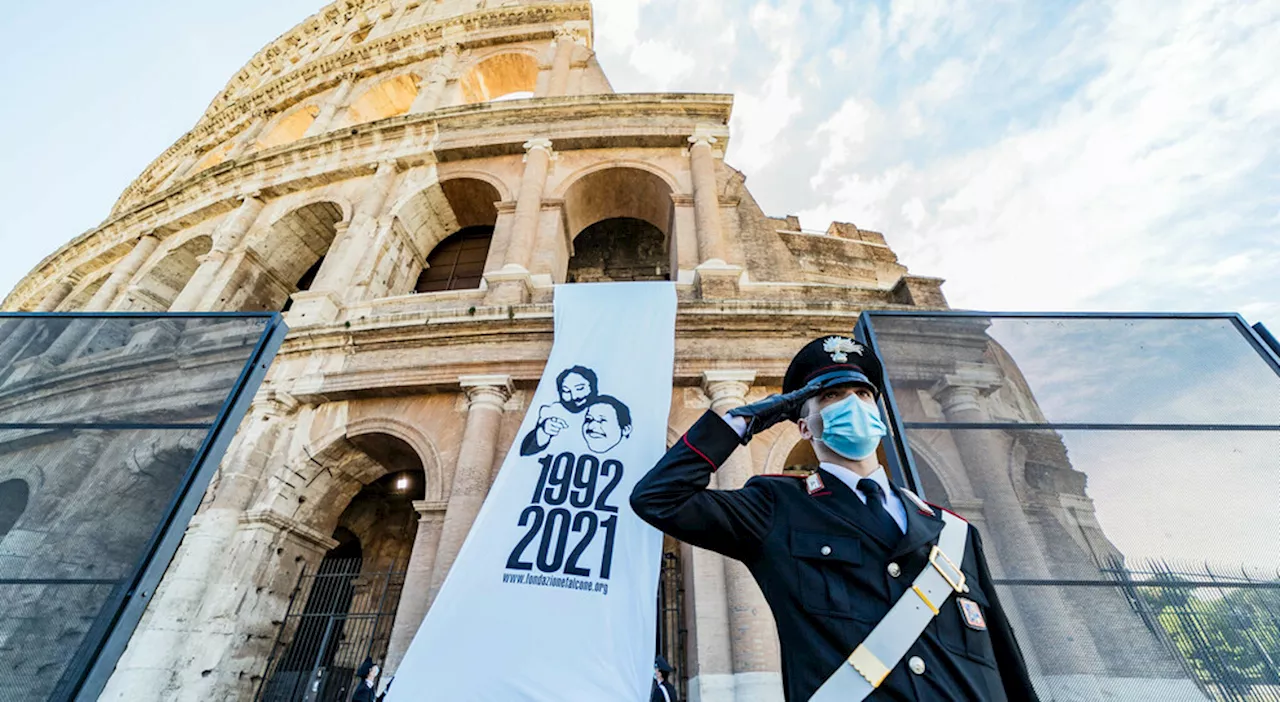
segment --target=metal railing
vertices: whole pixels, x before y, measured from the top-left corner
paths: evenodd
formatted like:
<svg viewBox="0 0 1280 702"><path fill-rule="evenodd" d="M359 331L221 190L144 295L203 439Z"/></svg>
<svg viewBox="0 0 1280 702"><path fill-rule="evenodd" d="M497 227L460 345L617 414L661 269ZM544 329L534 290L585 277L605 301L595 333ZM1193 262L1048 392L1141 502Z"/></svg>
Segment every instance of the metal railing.
<svg viewBox="0 0 1280 702"><path fill-rule="evenodd" d="M354 690L356 670L367 657L379 662L385 657L391 630L404 581L405 572L395 570L395 563L385 571L361 572L361 558L337 559L329 558L314 572L303 571L291 596L288 611L281 625L255 698L260 702L347 702Z"/></svg>

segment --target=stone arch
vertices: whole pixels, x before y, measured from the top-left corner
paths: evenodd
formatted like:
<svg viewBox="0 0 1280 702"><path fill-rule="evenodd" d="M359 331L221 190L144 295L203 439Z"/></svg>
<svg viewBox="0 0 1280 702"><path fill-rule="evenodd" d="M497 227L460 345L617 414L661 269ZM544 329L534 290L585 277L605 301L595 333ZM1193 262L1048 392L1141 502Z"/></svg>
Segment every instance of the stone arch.
<svg viewBox="0 0 1280 702"><path fill-rule="evenodd" d="M326 198L318 198L316 201L296 207L274 221L251 244L262 269L250 282L252 299L258 300L262 309L282 309L292 293L308 289L320 265L337 235L339 225L345 221L346 214L338 203Z"/></svg>
<svg viewBox="0 0 1280 702"><path fill-rule="evenodd" d="M58 311L80 311L85 307L110 275L112 266L106 265L89 275L84 277L80 283L67 297L63 302L58 305Z"/></svg>
<svg viewBox="0 0 1280 702"><path fill-rule="evenodd" d="M190 174L196 174L223 163L231 153L235 146L235 139L230 139L220 145L211 149L203 155L189 171Z"/></svg>
<svg viewBox="0 0 1280 702"><path fill-rule="evenodd" d="M569 189L586 177L601 171L624 168L644 171L661 179L673 194L681 191L678 179L669 171L646 161L627 159L616 159L597 163L583 167L564 178L549 197L559 199L565 198Z"/></svg>
<svg viewBox="0 0 1280 702"><path fill-rule="evenodd" d="M490 172L476 169L462 169L454 170L450 169L447 173L441 175L440 182L444 183L453 180L469 179L483 181L492 187L498 194L498 201L509 201L512 197L511 186L499 177Z"/></svg>
<svg viewBox="0 0 1280 702"><path fill-rule="evenodd" d="M916 487L921 488L922 498L950 509L954 500L968 497L963 486L958 483L949 463L944 456L923 442L914 440L908 437L908 449L911 453L916 470L922 484Z"/></svg>
<svg viewBox="0 0 1280 702"><path fill-rule="evenodd" d="M212 238L207 234L197 233L174 242L152 258L153 263L136 275L128 293L127 310L167 311L200 265L200 258L212 250Z"/></svg>
<svg viewBox="0 0 1280 702"><path fill-rule="evenodd" d="M763 472L775 474L783 472L795 458L796 450L801 444L809 444L800 437L796 424L787 421L771 431L780 432L771 445L764 462Z"/></svg>
<svg viewBox="0 0 1280 702"><path fill-rule="evenodd" d="M502 200L502 194L490 180L456 175L410 195L401 202L395 211L393 224L401 240L411 242L418 268L414 275L405 279L417 293L480 288L481 279L497 219L496 203ZM392 294L408 290L393 290Z"/></svg>
<svg viewBox="0 0 1280 702"><path fill-rule="evenodd" d="M425 476L424 499L430 501L443 501L445 497L443 472L443 464L438 451L429 437L414 425L396 418L367 418L351 422L348 426L346 433L348 437L374 433L382 433L401 439L414 449L422 463Z"/></svg>
<svg viewBox="0 0 1280 702"><path fill-rule="evenodd" d="M304 136L320 113L320 106L313 104L308 104L290 111L278 119L255 143L255 149L263 150L291 143L300 139Z"/></svg>
<svg viewBox="0 0 1280 702"><path fill-rule="evenodd" d="M518 49L504 49L478 59L464 72L458 82L463 104L473 104L491 101L516 94L530 98L536 90L539 70L535 52Z"/></svg>
<svg viewBox="0 0 1280 702"><path fill-rule="evenodd" d="M586 282L620 280L669 280L672 262L670 238L674 208L670 183L648 169L629 166L611 166L591 171L574 180L564 191L564 207L569 237L574 243L566 277L568 282Z"/></svg>
<svg viewBox="0 0 1280 702"><path fill-rule="evenodd" d="M356 99L352 101L346 111L348 124L361 124L408 113L419 92L422 80L417 74L405 72L399 75L383 79L364 90Z"/></svg>
<svg viewBox="0 0 1280 702"><path fill-rule="evenodd" d="M326 534L331 533L354 497L365 487L404 468L410 456L413 468L424 474L424 496L428 499L444 500L444 483L439 455L430 439L407 423L391 418L369 418L335 430L313 441L288 463L283 473L297 476L297 480L271 480L276 490L267 500L276 504L279 511L290 514L302 524ZM383 437L383 449L379 451L376 442Z"/></svg>

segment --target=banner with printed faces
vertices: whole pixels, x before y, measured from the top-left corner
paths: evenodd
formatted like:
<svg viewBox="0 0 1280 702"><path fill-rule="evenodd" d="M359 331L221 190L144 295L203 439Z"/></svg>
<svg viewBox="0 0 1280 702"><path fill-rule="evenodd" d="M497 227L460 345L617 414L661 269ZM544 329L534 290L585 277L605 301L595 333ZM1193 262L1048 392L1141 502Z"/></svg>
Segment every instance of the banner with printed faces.
<svg viewBox="0 0 1280 702"><path fill-rule="evenodd" d="M628 498L635 483L665 452L673 368L676 296L672 283L569 284L555 289L555 344L519 432L450 573L394 677L388 701L463 700L477 702L645 702L650 695L656 622L654 616L663 536L632 513Z"/></svg>

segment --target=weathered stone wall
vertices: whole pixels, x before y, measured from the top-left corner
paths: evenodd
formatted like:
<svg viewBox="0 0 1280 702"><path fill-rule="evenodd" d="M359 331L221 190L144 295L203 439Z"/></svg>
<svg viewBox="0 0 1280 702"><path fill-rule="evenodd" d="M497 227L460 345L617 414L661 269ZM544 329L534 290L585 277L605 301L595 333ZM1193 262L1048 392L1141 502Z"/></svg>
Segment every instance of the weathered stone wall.
<svg viewBox="0 0 1280 702"><path fill-rule="evenodd" d="M282 310L292 330L102 698L107 699L248 699L255 691L299 573L320 563L340 526L358 536L370 567L405 561L407 578L386 656L391 672L445 576L515 434L551 347L553 285L567 280L579 234L602 222L634 219L661 233L665 268L680 297L670 431L677 437L707 408L720 410L776 392L790 356L804 341L825 333L850 331L863 308L946 307L938 279L911 276L878 234L838 223L822 234L803 230L794 218L767 217L724 159L732 97L698 94L615 95L592 52L591 11L587 2L341 1L322 10L265 48L218 95L198 123L126 188L107 222L46 258L4 301L8 310ZM781 700L776 634L759 592L739 565L684 547L691 697L708 700ZM478 224L494 227L479 288L415 294L414 285L438 245L461 228ZM18 361L11 379L54 379L71 364L99 357L129 340L61 335L0 346L0 362ZM800 438L789 425L761 435L718 479L725 488L785 467ZM422 480L409 511L373 499L370 484L407 471ZM91 488L114 496L134 480L115 463ZM202 375L193 368L181 388L193 392ZM33 500L48 500L53 482L33 490ZM0 541L0 550L29 539L21 534Z"/></svg>

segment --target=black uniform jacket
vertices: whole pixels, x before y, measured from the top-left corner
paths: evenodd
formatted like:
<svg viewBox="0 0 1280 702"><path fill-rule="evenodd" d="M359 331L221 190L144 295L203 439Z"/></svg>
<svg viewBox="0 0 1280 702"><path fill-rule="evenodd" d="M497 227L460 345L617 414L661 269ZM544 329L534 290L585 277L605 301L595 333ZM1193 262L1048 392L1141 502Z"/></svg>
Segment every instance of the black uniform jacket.
<svg viewBox="0 0 1280 702"><path fill-rule="evenodd" d="M668 682L664 681L661 684L654 680L651 690L650 702L679 702L677 693L673 686Z"/></svg>
<svg viewBox="0 0 1280 702"><path fill-rule="evenodd" d="M783 682L788 702L805 702L865 638L921 572L944 524L937 509L931 516L904 496L908 528L898 545L888 546L864 526L872 517L855 493L838 478L822 471L823 489L810 496L804 480L791 477L755 476L740 490L707 490L711 473L740 445L738 435L718 416L708 411L635 487L630 504L642 519L678 539L744 562L753 575L774 613L781 644ZM868 700L1024 701L1037 699L1011 628L992 585L977 531L970 526L962 567L971 590L964 596L978 603L987 628L968 627L955 596L949 598L915 644ZM924 674L910 673L906 662L914 655L925 661ZM897 562L901 573L895 578L888 573L888 564Z"/></svg>

